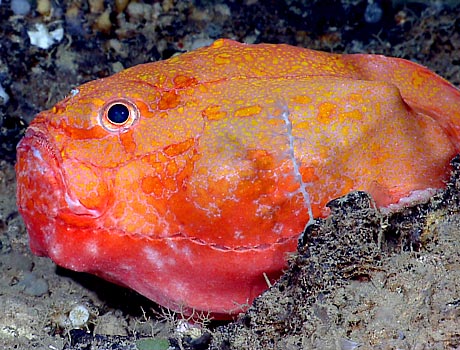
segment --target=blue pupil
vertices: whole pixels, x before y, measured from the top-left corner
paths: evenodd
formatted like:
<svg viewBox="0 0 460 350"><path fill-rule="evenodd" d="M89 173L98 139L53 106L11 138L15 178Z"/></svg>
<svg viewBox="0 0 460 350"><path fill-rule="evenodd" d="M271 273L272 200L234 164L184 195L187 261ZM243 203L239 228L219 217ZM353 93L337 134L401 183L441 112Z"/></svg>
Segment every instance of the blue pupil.
<svg viewBox="0 0 460 350"><path fill-rule="evenodd" d="M115 124L122 124L126 122L128 120L129 116L129 110L125 105L121 104L115 104L109 107L107 114L107 117L109 121Z"/></svg>

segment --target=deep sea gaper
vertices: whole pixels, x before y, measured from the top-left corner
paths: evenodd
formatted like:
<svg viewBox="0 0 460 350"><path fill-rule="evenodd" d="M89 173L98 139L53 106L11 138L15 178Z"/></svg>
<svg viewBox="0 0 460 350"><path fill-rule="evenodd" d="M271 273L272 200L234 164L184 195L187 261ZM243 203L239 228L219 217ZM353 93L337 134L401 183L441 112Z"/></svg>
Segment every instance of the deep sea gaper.
<svg viewBox="0 0 460 350"><path fill-rule="evenodd" d="M18 205L30 236L30 247L35 254L51 257L58 265L77 271L85 271L133 289L164 306L187 313L193 310L211 312L215 318L227 318L242 311L267 287L266 278L273 282L282 274L288 255L296 250L297 238L311 218L328 216L326 203L353 190L370 192L379 207L395 208L418 200L445 186L450 170L449 161L460 149L460 92L450 84L424 67L405 60L374 55L337 55L284 45L247 45L228 40L219 40L210 46L163 61L136 66L109 77L84 84L52 108L37 115L19 144L17 157Z"/></svg>

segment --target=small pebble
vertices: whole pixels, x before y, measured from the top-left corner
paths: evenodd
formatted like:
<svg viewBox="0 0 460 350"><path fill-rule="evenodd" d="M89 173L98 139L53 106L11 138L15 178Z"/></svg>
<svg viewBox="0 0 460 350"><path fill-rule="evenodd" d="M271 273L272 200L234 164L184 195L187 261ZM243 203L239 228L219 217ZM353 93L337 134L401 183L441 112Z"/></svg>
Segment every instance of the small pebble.
<svg viewBox="0 0 460 350"><path fill-rule="evenodd" d="M174 9L174 1L172 0L164 0L162 4L162 5L163 10L165 13L170 11Z"/></svg>
<svg viewBox="0 0 460 350"><path fill-rule="evenodd" d="M16 251L12 251L6 258L2 260L3 267L17 275L23 273L28 273L32 270L33 266L33 262L31 258Z"/></svg>
<svg viewBox="0 0 460 350"><path fill-rule="evenodd" d="M34 273L29 272L24 274L23 278L21 279L17 285L23 292L24 294L38 297L48 293L49 289L48 284L46 280L34 274Z"/></svg>
<svg viewBox="0 0 460 350"><path fill-rule="evenodd" d="M225 18L231 17L231 11L229 6L225 4L216 4L214 7L214 11L218 14Z"/></svg>
<svg viewBox="0 0 460 350"><path fill-rule="evenodd" d="M382 18L383 14L383 11L381 7L378 2L369 1L369 2L365 10L364 17L365 22L372 24L378 23Z"/></svg>
<svg viewBox="0 0 460 350"><path fill-rule="evenodd" d="M116 62L112 64L112 71L115 73L117 73L125 69L121 62Z"/></svg>
<svg viewBox="0 0 460 350"><path fill-rule="evenodd" d="M38 0L37 3L37 12L41 14L43 16L49 16L51 12L51 1L49 0Z"/></svg>
<svg viewBox="0 0 460 350"><path fill-rule="evenodd" d="M342 350L354 350L361 346L361 344L351 340L344 338L340 338L339 343L339 348Z"/></svg>
<svg viewBox="0 0 460 350"><path fill-rule="evenodd" d="M129 1L130 0L115 0L115 8L118 13L120 13L124 11L128 5Z"/></svg>
<svg viewBox="0 0 460 350"><path fill-rule="evenodd" d="M112 39L108 40L105 46L107 49L114 52L119 56L123 58L127 58L129 54L129 51L126 45L123 45L122 42L116 39Z"/></svg>
<svg viewBox="0 0 460 350"><path fill-rule="evenodd" d="M131 22L137 22L141 20L147 20L151 18L152 12L152 5L140 3L138 3L130 2L126 9L126 13L128 14L130 23Z"/></svg>
<svg viewBox="0 0 460 350"><path fill-rule="evenodd" d="M213 39L207 38L197 38L193 40L190 46L190 51L195 50L199 48L211 45L214 41Z"/></svg>
<svg viewBox="0 0 460 350"><path fill-rule="evenodd" d="M112 27L112 23L110 17L110 11L111 10L107 9L96 19L95 26L100 32L105 33L110 33Z"/></svg>
<svg viewBox="0 0 460 350"><path fill-rule="evenodd" d="M90 9L90 13L97 14L99 14L103 12L105 8L104 5L104 0L88 0L89 5Z"/></svg>
<svg viewBox="0 0 460 350"><path fill-rule="evenodd" d="M30 12L31 8L29 1L25 0L12 0L11 3L11 9L15 15L19 15L24 16L28 14Z"/></svg>

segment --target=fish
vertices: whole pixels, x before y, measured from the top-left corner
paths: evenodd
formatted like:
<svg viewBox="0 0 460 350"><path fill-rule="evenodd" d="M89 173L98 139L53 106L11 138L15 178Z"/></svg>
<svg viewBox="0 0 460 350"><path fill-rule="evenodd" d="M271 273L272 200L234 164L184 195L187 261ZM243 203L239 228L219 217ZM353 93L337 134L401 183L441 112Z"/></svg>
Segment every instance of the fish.
<svg viewBox="0 0 460 350"><path fill-rule="evenodd" d="M436 190L445 187L451 170L450 161L460 150L460 92L450 83L421 65L403 59L367 54L334 54L281 44L243 44L227 39L219 39L211 45L161 61L138 65L108 77L83 84L49 110L38 113L17 146L17 204L28 232L31 252L51 258L56 264L68 269L87 272L134 290L161 305L185 315L205 313L217 319L232 318L247 309L252 301L280 277L306 225L329 214L328 202L357 189L370 193L378 207L395 210L428 197Z"/></svg>

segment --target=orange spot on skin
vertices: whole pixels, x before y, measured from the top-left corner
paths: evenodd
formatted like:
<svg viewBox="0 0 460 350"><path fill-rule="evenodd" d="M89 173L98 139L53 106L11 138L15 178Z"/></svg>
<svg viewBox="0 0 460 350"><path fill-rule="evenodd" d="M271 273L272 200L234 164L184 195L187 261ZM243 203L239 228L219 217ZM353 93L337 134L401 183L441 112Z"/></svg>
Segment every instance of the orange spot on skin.
<svg viewBox="0 0 460 350"><path fill-rule="evenodd" d="M87 129L75 128L68 125L63 122L62 123L62 128L66 134L68 134L71 138L80 140L91 139L98 139L107 136L107 131L102 127L98 125L91 127L93 128Z"/></svg>
<svg viewBox="0 0 460 350"><path fill-rule="evenodd" d="M248 150L246 155L247 159L253 161L255 167L259 170L269 170L273 169L277 166L273 157L268 151L264 150Z"/></svg>
<svg viewBox="0 0 460 350"><path fill-rule="evenodd" d="M174 78L174 84L175 88L180 89L182 89L192 87L197 85L198 84L198 80L196 78L182 75L179 75Z"/></svg>
<svg viewBox="0 0 460 350"><path fill-rule="evenodd" d="M191 138L181 143L175 144L173 144L168 146L164 149L164 153L169 156L172 157L178 156L178 155L182 154L187 151L192 147L194 143L194 139Z"/></svg>
<svg viewBox="0 0 460 350"><path fill-rule="evenodd" d="M253 106L244 107L237 109L234 114L235 117L249 117L257 115L262 111L262 107L258 105L251 105Z"/></svg>
<svg viewBox="0 0 460 350"><path fill-rule="evenodd" d="M348 96L348 100L349 100L351 104L355 105L359 105L363 103L364 101L364 99L362 95L363 94L351 93Z"/></svg>
<svg viewBox="0 0 460 350"><path fill-rule="evenodd" d="M225 44L225 40L223 39L218 39L212 43L211 48L214 50L216 50L224 46Z"/></svg>
<svg viewBox="0 0 460 350"><path fill-rule="evenodd" d="M179 169L177 163L173 160L171 160L171 161L167 163L166 168L166 172L168 176L173 176L177 174Z"/></svg>
<svg viewBox="0 0 460 350"><path fill-rule="evenodd" d="M167 75L161 73L157 75L157 79L154 85L156 87L161 88L163 87L165 82L167 79Z"/></svg>
<svg viewBox="0 0 460 350"><path fill-rule="evenodd" d="M159 113L156 111L152 111L151 105L139 100L136 100L135 103L137 107L142 118L151 118L157 116ZM157 97L156 94L155 97Z"/></svg>
<svg viewBox="0 0 460 350"><path fill-rule="evenodd" d="M123 146L124 150L128 153L133 153L136 149L136 143L134 139L134 134L132 129L131 129L126 132L121 134L120 135L120 140Z"/></svg>
<svg viewBox="0 0 460 350"><path fill-rule="evenodd" d="M331 122L336 112L337 107L336 104L328 102L322 102L318 107L317 120L322 123L326 123L327 124Z"/></svg>
<svg viewBox="0 0 460 350"><path fill-rule="evenodd" d="M214 60L214 63L218 65L226 65L231 63L231 58L230 54L219 54L221 55L217 55Z"/></svg>
<svg viewBox="0 0 460 350"><path fill-rule="evenodd" d="M349 120L359 120L363 118L363 114L360 111L356 110L351 110L353 111L343 112L338 114L339 121L342 122Z"/></svg>
<svg viewBox="0 0 460 350"><path fill-rule="evenodd" d="M420 88L429 78L429 74L427 74L422 71L415 71L412 75L412 83L415 88Z"/></svg>
<svg viewBox="0 0 460 350"><path fill-rule="evenodd" d="M158 108L159 110L163 110L172 109L178 106L180 102L180 98L178 94L174 91L173 90L169 91L166 91L162 94L160 99L158 103Z"/></svg>
<svg viewBox="0 0 460 350"><path fill-rule="evenodd" d="M162 182L164 188L169 191L176 191L177 189L178 183L175 177L168 177Z"/></svg>
<svg viewBox="0 0 460 350"><path fill-rule="evenodd" d="M122 217L125 212L126 208L126 203L124 202L118 202L112 209L112 213L115 218L119 218Z"/></svg>
<svg viewBox="0 0 460 350"><path fill-rule="evenodd" d="M145 176L141 181L141 188L144 193L149 194L153 194L158 197L162 194L163 190L163 186L160 179L158 177L154 176Z"/></svg>
<svg viewBox="0 0 460 350"><path fill-rule="evenodd" d="M245 61L249 62L253 62L254 61L254 57L253 56L249 54L245 54L244 57Z"/></svg>
<svg viewBox="0 0 460 350"><path fill-rule="evenodd" d="M227 115L227 113L221 110L221 106L217 105L211 105L202 111L202 116L208 119L209 120L217 120L225 118Z"/></svg>
<svg viewBox="0 0 460 350"><path fill-rule="evenodd" d="M54 106L53 106L51 110L52 113L55 114L61 113L65 111L65 107L62 106L58 104Z"/></svg>
<svg viewBox="0 0 460 350"><path fill-rule="evenodd" d="M308 104L312 102L312 101L311 97L304 95L296 95L298 96L294 96L291 100L293 101L291 102L302 104Z"/></svg>
<svg viewBox="0 0 460 350"><path fill-rule="evenodd" d="M319 180L319 177L317 176L315 168L310 166L311 167L302 167L300 170L301 176L302 174L302 179L304 183L314 183L314 182Z"/></svg>

